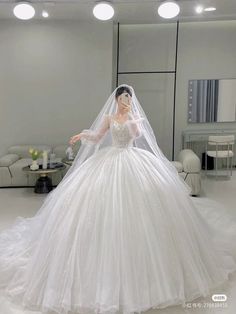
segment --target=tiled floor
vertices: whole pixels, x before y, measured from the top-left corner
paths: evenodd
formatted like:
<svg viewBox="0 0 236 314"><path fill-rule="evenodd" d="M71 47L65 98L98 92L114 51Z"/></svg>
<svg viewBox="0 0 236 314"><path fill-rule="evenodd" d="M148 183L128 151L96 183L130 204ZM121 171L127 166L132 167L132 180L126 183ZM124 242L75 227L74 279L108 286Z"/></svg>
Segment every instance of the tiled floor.
<svg viewBox="0 0 236 314"><path fill-rule="evenodd" d="M202 174L202 190L201 197L207 197L212 199L223 204L227 209L229 213L236 216L236 170L234 170L233 173L232 177L230 177L220 176L216 178L213 171L208 171L209 173L207 177L206 178L203 172Z"/></svg>
<svg viewBox="0 0 236 314"><path fill-rule="evenodd" d="M15 189L0 189L0 229L7 228L14 220L18 216L30 217L34 215L41 205L45 197L44 195L35 194L31 188L17 188ZM198 299L190 304L185 309L181 306L170 307L162 310L150 310L145 313L172 314L180 314L189 313L200 314L204 313L209 314L221 313L226 314L236 314L236 274L233 274L230 281L226 293L229 299L223 304L227 307L220 307L219 303L214 303L211 299L211 297ZM219 202L224 205L226 211L236 217L236 169L230 181L224 178L216 180L215 178L210 176L206 179L203 174L202 185L202 192L200 197L207 197ZM10 303L2 297L0 297L0 314L27 314L40 313L38 312L30 312L22 311ZM219 293L221 292L219 288Z"/></svg>

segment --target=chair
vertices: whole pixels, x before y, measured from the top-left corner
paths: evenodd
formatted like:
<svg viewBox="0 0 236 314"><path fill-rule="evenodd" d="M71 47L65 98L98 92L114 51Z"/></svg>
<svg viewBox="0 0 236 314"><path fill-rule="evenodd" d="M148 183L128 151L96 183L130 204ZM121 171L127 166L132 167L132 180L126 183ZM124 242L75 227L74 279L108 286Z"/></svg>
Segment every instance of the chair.
<svg viewBox="0 0 236 314"><path fill-rule="evenodd" d="M234 135L218 135L216 136L210 135L207 142L206 143L205 164L205 174L207 174L207 156L213 157L215 162L216 177L217 175L218 177L218 162L217 164L218 159L227 158L227 171L229 171L229 159L231 158L230 172L230 176L232 176L232 168L234 152L233 151L233 147L235 140L235 139ZM208 146L215 146L215 150L208 150Z"/></svg>

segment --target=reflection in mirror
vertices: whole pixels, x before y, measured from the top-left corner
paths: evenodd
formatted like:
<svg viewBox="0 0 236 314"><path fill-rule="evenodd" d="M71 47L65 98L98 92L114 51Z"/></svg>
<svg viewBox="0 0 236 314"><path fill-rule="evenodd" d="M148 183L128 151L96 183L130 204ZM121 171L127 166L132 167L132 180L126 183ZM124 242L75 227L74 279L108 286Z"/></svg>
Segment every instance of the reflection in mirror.
<svg viewBox="0 0 236 314"><path fill-rule="evenodd" d="M229 122L236 121L236 79L211 79L209 80L190 80L188 86L188 123L213 122Z"/></svg>

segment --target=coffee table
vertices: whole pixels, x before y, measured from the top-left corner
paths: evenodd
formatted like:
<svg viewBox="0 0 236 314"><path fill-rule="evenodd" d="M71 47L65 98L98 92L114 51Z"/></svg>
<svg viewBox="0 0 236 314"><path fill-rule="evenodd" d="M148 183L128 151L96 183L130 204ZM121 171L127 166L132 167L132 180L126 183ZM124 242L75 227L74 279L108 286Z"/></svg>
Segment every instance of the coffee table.
<svg viewBox="0 0 236 314"><path fill-rule="evenodd" d="M35 170L31 170L30 167L30 165L22 168L23 171L27 173L40 175L35 184L34 191L34 192L39 194L48 193L53 189L52 181L50 177L48 177L48 174L57 172L65 169L66 167L64 163L60 162L56 162L52 164L48 164L48 168L46 169L42 169L42 165L39 165L39 169Z"/></svg>

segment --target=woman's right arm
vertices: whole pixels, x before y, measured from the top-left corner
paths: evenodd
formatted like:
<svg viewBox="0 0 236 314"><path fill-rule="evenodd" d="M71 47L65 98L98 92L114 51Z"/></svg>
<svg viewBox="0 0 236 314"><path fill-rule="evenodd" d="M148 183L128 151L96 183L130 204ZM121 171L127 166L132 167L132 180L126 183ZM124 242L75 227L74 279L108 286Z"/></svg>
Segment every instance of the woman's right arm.
<svg viewBox="0 0 236 314"><path fill-rule="evenodd" d="M69 142L72 145L76 143L77 141L85 139L86 140L95 143L99 142L100 140L106 133L109 128L110 124L110 116L108 115L104 115L104 117L100 127L99 126L98 130L88 130L86 129L84 130L80 133L76 135L72 136Z"/></svg>

